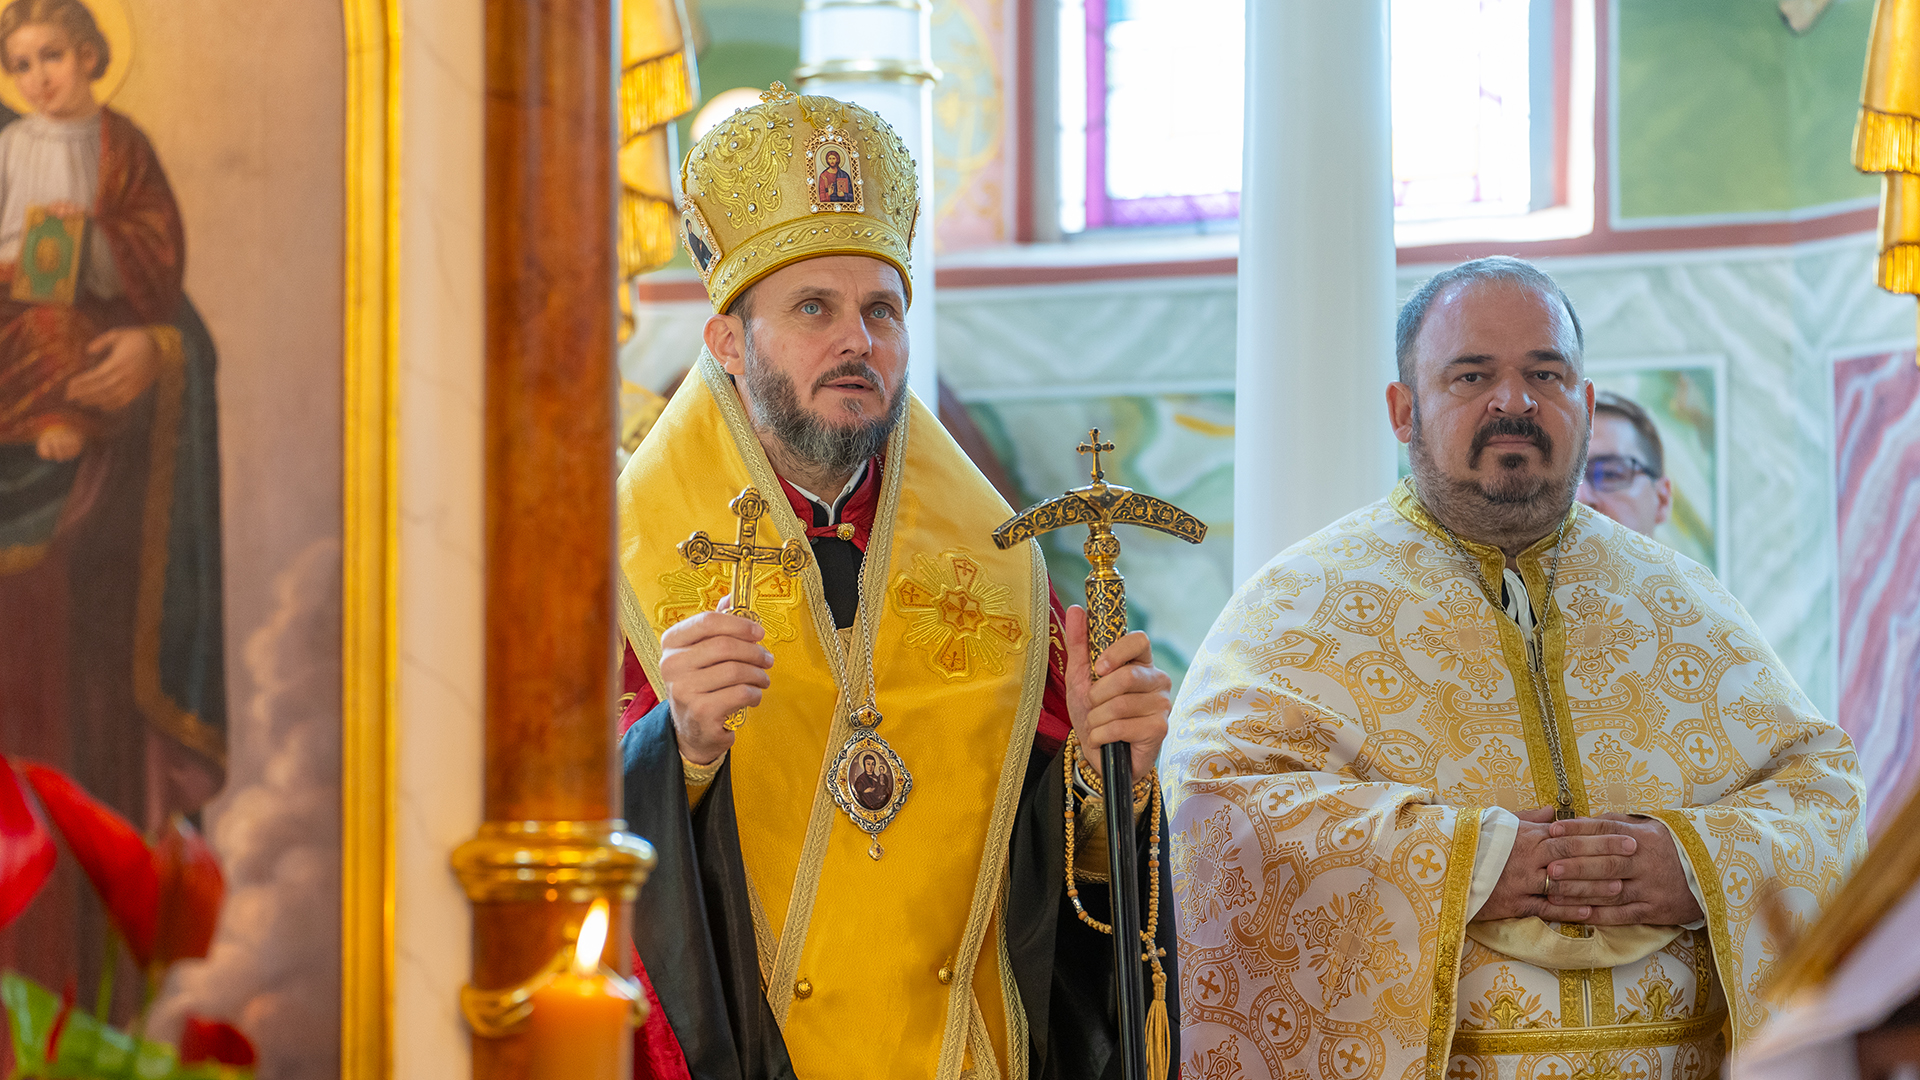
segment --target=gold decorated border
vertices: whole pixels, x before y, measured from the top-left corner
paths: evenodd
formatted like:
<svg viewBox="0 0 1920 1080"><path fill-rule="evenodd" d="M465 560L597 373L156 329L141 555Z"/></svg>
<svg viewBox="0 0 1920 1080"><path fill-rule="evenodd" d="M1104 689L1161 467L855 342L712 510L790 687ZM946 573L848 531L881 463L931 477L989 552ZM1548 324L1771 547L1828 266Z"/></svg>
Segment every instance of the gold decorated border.
<svg viewBox="0 0 1920 1080"><path fill-rule="evenodd" d="M1466 809L1456 815L1446 878L1443 887L1434 975L1427 1066L1428 1080L1444 1080L1457 1026L1457 1000L1460 961L1467 921L1465 908L1470 894L1479 837L1485 813L1485 809Z"/></svg>
<svg viewBox="0 0 1920 1080"><path fill-rule="evenodd" d="M1716 966L1716 974L1725 992L1734 1046L1744 1042L1749 1021L1740 1011L1738 990L1742 968L1736 960L1730 935L1732 929L1719 870L1688 813L1682 810L1658 810L1647 813L1667 825L1693 869L1706 905L1707 929Z"/></svg>
<svg viewBox="0 0 1920 1080"><path fill-rule="evenodd" d="M1657 1048L1682 1045L1714 1036L1727 1022L1726 1012L1715 1012L1700 1017L1663 1023L1619 1025L1583 1028L1547 1028L1516 1031L1460 1031L1454 1037L1454 1052L1479 1056L1521 1054L1571 1054L1584 1052Z"/></svg>
<svg viewBox="0 0 1920 1080"><path fill-rule="evenodd" d="M397 0L343 0L346 52L344 418L343 438L342 967L340 1046L342 1080L385 1080L392 1075L392 1009L394 946L394 708L392 675L396 667L397 565L396 401L398 214L399 16Z"/></svg>

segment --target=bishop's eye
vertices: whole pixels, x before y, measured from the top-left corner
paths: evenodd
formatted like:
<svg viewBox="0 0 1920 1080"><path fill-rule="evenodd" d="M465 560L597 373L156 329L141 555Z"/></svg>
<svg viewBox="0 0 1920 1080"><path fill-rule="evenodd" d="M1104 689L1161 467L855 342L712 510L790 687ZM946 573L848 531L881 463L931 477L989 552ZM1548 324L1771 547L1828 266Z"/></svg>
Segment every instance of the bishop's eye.
<svg viewBox="0 0 1920 1080"><path fill-rule="evenodd" d="M884 305L876 305L869 313L869 318L880 319L886 319L892 316L891 309Z"/></svg>
<svg viewBox="0 0 1920 1080"><path fill-rule="evenodd" d="M824 308L818 301L810 300L802 303L800 310L803 314L810 315L817 315L823 313Z"/></svg>

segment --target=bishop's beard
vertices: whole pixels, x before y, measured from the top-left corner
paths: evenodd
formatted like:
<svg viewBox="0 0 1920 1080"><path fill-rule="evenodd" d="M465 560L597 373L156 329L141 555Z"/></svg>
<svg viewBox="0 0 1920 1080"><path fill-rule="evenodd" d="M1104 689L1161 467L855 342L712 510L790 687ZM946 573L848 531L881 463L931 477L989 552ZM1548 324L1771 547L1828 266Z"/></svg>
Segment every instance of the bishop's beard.
<svg viewBox="0 0 1920 1080"><path fill-rule="evenodd" d="M1534 421L1525 417L1503 417L1488 422L1476 432L1468 457L1469 467L1479 466L1490 438L1512 435L1532 438L1546 463L1544 473L1528 473L1524 454L1498 454L1493 469L1478 477L1458 478L1445 472L1425 440L1417 398L1414 404L1409 456L1417 492L1429 511L1462 537L1516 553L1553 530L1572 507L1584 470L1589 432L1582 431L1576 449L1564 456L1569 468L1556 472L1554 440Z"/></svg>
<svg viewBox="0 0 1920 1080"><path fill-rule="evenodd" d="M904 413L907 402L904 379L894 389L885 412L874 419L839 425L802 405L793 379L758 357L749 331L744 342L743 361L755 427L770 433L796 462L830 475L846 475L882 451ZM838 379L857 375L876 387L884 387L884 381L869 364L856 360L841 364L820 376L812 386L815 391ZM859 417L857 402L845 402L849 416Z"/></svg>

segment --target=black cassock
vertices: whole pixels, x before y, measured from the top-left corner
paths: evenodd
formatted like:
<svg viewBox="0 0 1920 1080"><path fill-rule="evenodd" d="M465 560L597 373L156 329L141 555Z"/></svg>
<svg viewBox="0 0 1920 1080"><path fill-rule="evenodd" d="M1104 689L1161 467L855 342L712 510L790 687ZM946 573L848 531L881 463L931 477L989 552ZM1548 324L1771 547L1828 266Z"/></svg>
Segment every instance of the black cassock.
<svg viewBox="0 0 1920 1080"><path fill-rule="evenodd" d="M633 939L695 1080L787 1080L795 1075L760 981L760 969L727 763L697 806L690 809L669 707L664 700L630 727L622 741L625 817L630 831L651 841L660 861L634 904ZM1009 958L1029 1027L1029 1075L1038 1080L1090 1080L1121 1075L1113 999L1113 940L1080 922L1064 889L1064 780L1059 746L1039 736L1030 753L1011 841L1005 928ZM1160 838L1159 946L1164 949L1174 1073L1180 1060L1173 896L1165 835ZM849 543L829 537L813 541L837 624L852 625L851 589L835 588L857 580L860 553L821 548ZM1147 910L1150 815L1143 815L1134 830L1139 851L1141 911ZM1090 915L1110 922L1107 885L1082 881L1078 892Z"/></svg>

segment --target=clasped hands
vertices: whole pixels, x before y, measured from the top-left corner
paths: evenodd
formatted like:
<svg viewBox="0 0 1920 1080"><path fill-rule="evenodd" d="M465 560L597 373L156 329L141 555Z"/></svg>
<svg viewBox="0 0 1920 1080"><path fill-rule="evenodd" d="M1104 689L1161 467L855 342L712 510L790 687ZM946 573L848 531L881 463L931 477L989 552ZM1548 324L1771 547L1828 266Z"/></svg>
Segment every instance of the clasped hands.
<svg viewBox="0 0 1920 1080"><path fill-rule="evenodd" d="M724 599L716 611L696 614L666 630L661 639L662 698L669 703L681 755L698 766L713 763L733 745L736 736L723 723L736 710L757 706L770 688L774 655L761 644L765 631L757 623L730 613L729 602ZM1090 663L1086 611L1077 604L1066 611L1066 694L1070 721L1096 772L1101 771L1100 747L1110 742L1128 742L1136 778L1152 767L1168 728L1170 677L1152 665L1151 647L1145 633L1131 632L1112 643L1097 660Z"/></svg>
<svg viewBox="0 0 1920 1080"><path fill-rule="evenodd" d="M1556 822L1551 806L1519 813L1518 832L1499 881L1473 921L1491 921L1532 915L1549 921L1595 925L1685 925L1704 917L1688 885L1680 854L1668 829L1658 821L1633 815L1609 814Z"/></svg>

